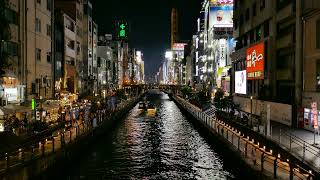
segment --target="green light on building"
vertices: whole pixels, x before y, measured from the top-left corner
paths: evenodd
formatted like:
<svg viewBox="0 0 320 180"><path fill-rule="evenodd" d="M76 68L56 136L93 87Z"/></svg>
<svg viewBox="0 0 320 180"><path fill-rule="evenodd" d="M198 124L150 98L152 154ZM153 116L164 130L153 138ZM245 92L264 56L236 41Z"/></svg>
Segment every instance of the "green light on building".
<svg viewBox="0 0 320 180"><path fill-rule="evenodd" d="M120 27L119 36L121 38L125 38L127 36L126 29L127 26L123 23L121 23L119 27Z"/></svg>
<svg viewBox="0 0 320 180"><path fill-rule="evenodd" d="M36 104L36 103L35 99L32 99L32 110L35 110Z"/></svg>

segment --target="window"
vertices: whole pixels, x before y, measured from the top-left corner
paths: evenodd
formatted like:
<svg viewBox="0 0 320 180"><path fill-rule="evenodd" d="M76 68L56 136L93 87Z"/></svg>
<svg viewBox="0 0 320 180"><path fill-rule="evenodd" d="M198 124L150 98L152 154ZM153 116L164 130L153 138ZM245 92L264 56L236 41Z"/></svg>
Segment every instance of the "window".
<svg viewBox="0 0 320 180"><path fill-rule="evenodd" d="M47 0L47 10L50 11L52 10L52 0Z"/></svg>
<svg viewBox="0 0 320 180"><path fill-rule="evenodd" d="M260 0L260 10L263 10L265 7L265 0Z"/></svg>
<svg viewBox="0 0 320 180"><path fill-rule="evenodd" d="M269 21L266 21L264 24L264 37L268 37L269 35Z"/></svg>
<svg viewBox="0 0 320 180"><path fill-rule="evenodd" d="M242 13L240 16L240 20L239 25L241 26L244 22L244 17Z"/></svg>
<svg viewBox="0 0 320 180"><path fill-rule="evenodd" d="M41 61L41 49L36 48L36 60Z"/></svg>
<svg viewBox="0 0 320 180"><path fill-rule="evenodd" d="M255 42L254 35L254 31L253 30L249 32L250 36L250 43L254 43Z"/></svg>
<svg viewBox="0 0 320 180"><path fill-rule="evenodd" d="M16 56L20 55L18 53L18 44L14 42L8 41L8 42L6 41L2 43L3 52L9 53L8 54L8 55L12 56Z"/></svg>
<svg viewBox="0 0 320 180"><path fill-rule="evenodd" d="M51 25L47 24L47 36L51 37L51 32L52 30Z"/></svg>
<svg viewBox="0 0 320 180"><path fill-rule="evenodd" d="M5 16L9 23L15 24L18 25L19 23L18 19L18 15L17 12L14 11L14 10L6 8L4 12L5 12Z"/></svg>
<svg viewBox="0 0 320 180"><path fill-rule="evenodd" d="M41 22L39 18L36 18L35 25L35 31L37 32L41 32Z"/></svg>
<svg viewBox="0 0 320 180"><path fill-rule="evenodd" d="M73 50L75 49L75 41L71 40L69 40L67 44L68 47Z"/></svg>
<svg viewBox="0 0 320 180"><path fill-rule="evenodd" d="M261 29L260 25L256 30L256 41L259 41L260 40L262 35Z"/></svg>
<svg viewBox="0 0 320 180"><path fill-rule="evenodd" d="M256 11L257 3L255 3L257 2L253 3L252 8L252 13L253 17L256 16Z"/></svg>
<svg viewBox="0 0 320 180"><path fill-rule="evenodd" d="M77 55L79 55L81 50L81 47L80 42L77 41Z"/></svg>
<svg viewBox="0 0 320 180"><path fill-rule="evenodd" d="M48 52L47 55L47 62L50 63L51 63L51 52Z"/></svg>
<svg viewBox="0 0 320 180"><path fill-rule="evenodd" d="M234 22L234 26L236 30L238 27L238 19L235 19Z"/></svg>
<svg viewBox="0 0 320 180"><path fill-rule="evenodd" d="M248 37L245 33L243 40L244 38L244 42L243 45L246 46L247 46L248 38Z"/></svg>
<svg viewBox="0 0 320 180"><path fill-rule="evenodd" d="M82 37L81 29L78 25L76 28L76 34L80 37Z"/></svg>
<svg viewBox="0 0 320 180"><path fill-rule="evenodd" d="M37 3L40 4L41 4L41 0L37 0Z"/></svg>
<svg viewBox="0 0 320 180"><path fill-rule="evenodd" d="M248 21L249 19L249 14L250 16L249 9L249 8L246 9L246 13L245 20Z"/></svg>
<svg viewBox="0 0 320 180"><path fill-rule="evenodd" d="M319 58L316 62L316 87L317 91L320 91L320 62Z"/></svg>
<svg viewBox="0 0 320 180"><path fill-rule="evenodd" d="M320 49L320 19L316 21L316 48L319 49Z"/></svg>

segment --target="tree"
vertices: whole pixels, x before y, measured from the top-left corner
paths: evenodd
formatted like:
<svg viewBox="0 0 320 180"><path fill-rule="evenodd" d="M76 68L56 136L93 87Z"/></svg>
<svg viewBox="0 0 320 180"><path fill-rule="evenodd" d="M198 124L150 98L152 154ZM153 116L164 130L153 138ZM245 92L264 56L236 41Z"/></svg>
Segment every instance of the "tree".
<svg viewBox="0 0 320 180"><path fill-rule="evenodd" d="M6 17L6 9L8 6L8 0L0 0L0 75L2 75L6 72L3 71L10 65L8 61L8 54L5 50L5 43L10 40L10 31L9 22L7 18Z"/></svg>
<svg viewBox="0 0 320 180"><path fill-rule="evenodd" d="M183 97L190 97L191 93L192 95L192 91L191 87L185 85L185 87L184 85L181 89L181 93L185 96Z"/></svg>
<svg viewBox="0 0 320 180"><path fill-rule="evenodd" d="M223 109L225 105L225 101L223 101L224 94L223 90L219 88L216 92L215 95L214 99L215 105L218 110L222 110Z"/></svg>
<svg viewBox="0 0 320 180"><path fill-rule="evenodd" d="M119 99L123 99L126 100L127 96L126 98L125 90L123 89L119 89L116 91L116 95Z"/></svg>

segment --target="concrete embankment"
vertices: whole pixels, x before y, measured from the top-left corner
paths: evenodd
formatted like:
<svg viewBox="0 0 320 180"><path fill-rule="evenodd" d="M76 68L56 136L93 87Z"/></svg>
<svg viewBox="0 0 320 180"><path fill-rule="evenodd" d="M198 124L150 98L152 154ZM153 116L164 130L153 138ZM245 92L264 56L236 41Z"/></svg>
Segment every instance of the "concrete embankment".
<svg viewBox="0 0 320 180"><path fill-rule="evenodd" d="M23 179L48 179L50 176L50 174L59 174L59 169L71 167L73 162L74 161L82 157L83 155L90 146L93 143L99 138L113 128L117 122L124 118L129 111L138 103L142 95L140 95L124 105L118 111L113 113L107 117L102 117L103 121L95 128L89 129L87 130L83 129L83 132L73 132L73 134L70 133L70 139L63 147L56 139L55 145L52 146L52 151L48 152L47 153L46 146L44 146L44 153L37 156L32 157L24 161L23 159L17 163L10 165L10 168L7 168L1 172L0 179L20 180ZM27 147L23 148L26 152L31 150ZM49 136L45 141L50 140ZM41 150L41 146L39 142L39 147ZM51 139L57 138L56 136ZM56 147L59 145L59 148ZM34 152L34 149L31 151Z"/></svg>
<svg viewBox="0 0 320 180"><path fill-rule="evenodd" d="M249 137L236 127L216 118L215 116L209 116L193 105L184 99L172 94L172 98L182 110L186 111L193 121L200 125L203 130L207 132L209 138L213 139L219 143L219 146L223 146L226 150L232 152L232 158L234 158L241 164L247 166L249 170L261 179L317 179L317 174L310 172L289 159L283 157L279 154L274 152L270 147L267 148L263 141L259 141L253 136Z"/></svg>

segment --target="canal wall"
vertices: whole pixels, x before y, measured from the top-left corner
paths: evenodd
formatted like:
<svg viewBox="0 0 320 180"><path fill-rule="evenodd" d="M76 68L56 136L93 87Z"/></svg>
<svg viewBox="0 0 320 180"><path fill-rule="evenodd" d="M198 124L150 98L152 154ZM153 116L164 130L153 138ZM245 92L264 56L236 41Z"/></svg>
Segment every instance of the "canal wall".
<svg viewBox="0 0 320 180"><path fill-rule="evenodd" d="M80 135L70 134L70 141L66 145L62 146L58 149L53 144L52 152L45 152L48 151L44 148L42 155L32 157L24 161L23 159L18 163L13 163L10 167L0 171L0 179L7 180L13 180L36 179L52 179L52 175L58 177L62 169L70 167L81 158L86 151L90 148L91 144L104 135L111 129L114 128L115 124L126 116L129 111L141 100L142 94L121 107L118 111L112 113L110 117L102 117L103 121L95 128L88 130L83 130L83 133ZM41 148L40 142L38 147ZM47 138L46 141L51 138ZM1 160L0 163L1 166Z"/></svg>
<svg viewBox="0 0 320 180"><path fill-rule="evenodd" d="M253 173L261 179L318 179L317 175L306 170L300 166L288 157L283 157L279 154L274 152L270 147L267 149L266 145L264 141L254 136L249 137L241 131L239 127L235 127L226 123L222 120L218 119L214 116L209 117L209 116L193 105L182 98L171 94L172 98L181 109L187 112L189 116L207 132L209 138L219 142L219 146L223 146L227 150L232 152L232 158L237 158L239 162L244 162L244 165L248 167L251 171ZM286 154L285 152L280 154Z"/></svg>

